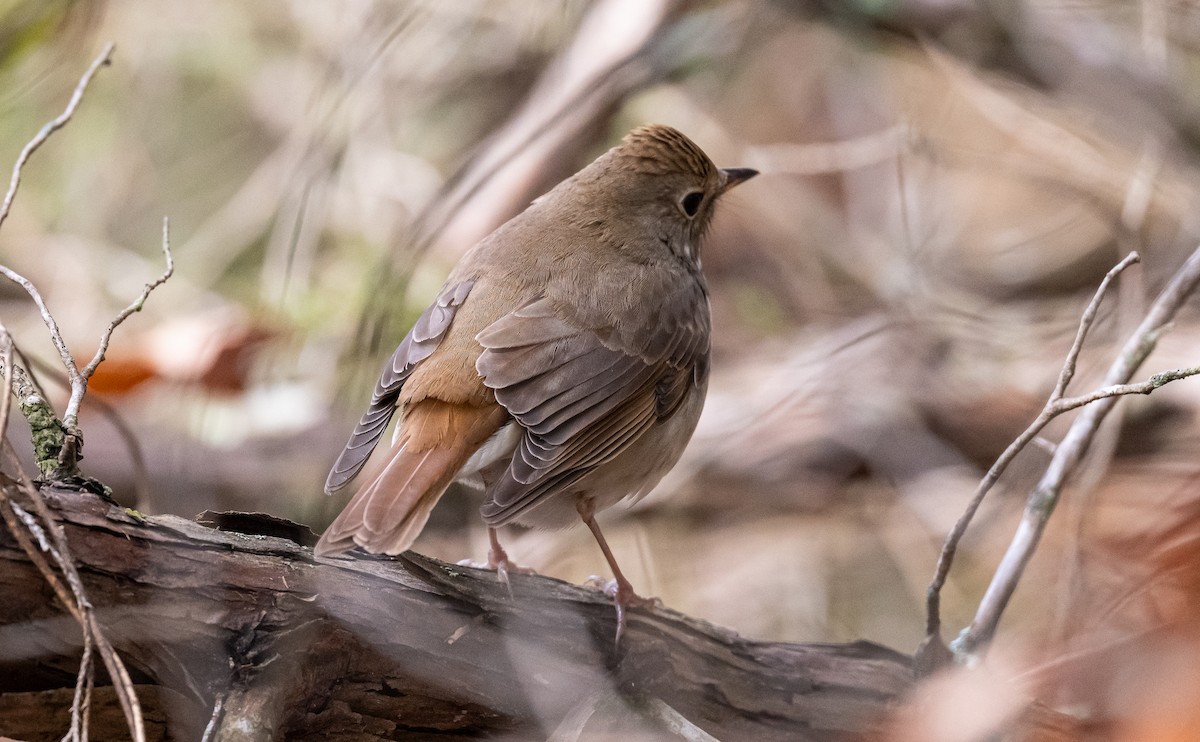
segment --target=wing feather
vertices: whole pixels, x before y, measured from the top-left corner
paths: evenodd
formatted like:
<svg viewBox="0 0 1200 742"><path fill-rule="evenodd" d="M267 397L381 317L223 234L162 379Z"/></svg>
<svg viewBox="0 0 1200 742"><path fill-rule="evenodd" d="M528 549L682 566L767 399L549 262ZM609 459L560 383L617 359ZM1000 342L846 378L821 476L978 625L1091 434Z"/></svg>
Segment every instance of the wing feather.
<svg viewBox="0 0 1200 742"><path fill-rule="evenodd" d="M560 315L550 300L542 298L509 313L476 336L484 350L475 366L487 385L495 391L497 401L526 429L506 472L490 484L482 511L486 521L493 525L506 522L549 496L573 486L597 467L616 458L655 424L675 414L693 385L704 382L709 348L708 299L699 285L676 302L665 302L676 310L665 314L641 336L614 326L588 326Z"/></svg>
<svg viewBox="0 0 1200 742"><path fill-rule="evenodd" d="M468 280L444 288L430 307L425 310L385 364L372 396L370 403L351 435L344 449L332 467L325 485L326 493L331 494L348 484L361 470L385 431L396 409L396 401L404 384L416 366L431 355L441 342L452 322L456 312L470 293L475 281Z"/></svg>

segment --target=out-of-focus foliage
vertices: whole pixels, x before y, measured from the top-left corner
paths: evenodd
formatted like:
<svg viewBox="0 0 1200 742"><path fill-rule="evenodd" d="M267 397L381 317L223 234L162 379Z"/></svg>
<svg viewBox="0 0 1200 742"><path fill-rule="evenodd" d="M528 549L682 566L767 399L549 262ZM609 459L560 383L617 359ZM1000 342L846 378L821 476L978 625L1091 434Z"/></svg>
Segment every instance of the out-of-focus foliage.
<svg viewBox="0 0 1200 742"><path fill-rule="evenodd" d="M321 526L336 506L318 494L324 473L367 394L375 368L466 247L640 122L672 123L697 140L721 165L758 167L764 173L726 200L703 260L712 285L716 363L710 401L690 453L657 493L631 513L604 516L635 585L678 608L762 637L877 640L909 650L921 635L921 600L940 542L984 468L1031 418L1052 385L1082 308L1104 272L1130 249L1142 251L1145 268L1121 280L1083 356L1077 390L1090 386L1151 295L1197 241L1197 107L1195 9L1184 3L750 2L367 2L11 4L0 8L0 149L5 163L65 101L80 71L106 39L118 43L114 66L97 80L74 121L34 158L0 246L3 262L31 276L46 293L73 346L88 350L105 319L157 271L157 223L171 215L178 273L113 342L106 389L146 448L145 509L191 513L204 509L266 510ZM1184 511L1138 508L1139 492L1168 490L1194 500L1196 384L1182 381L1145 400L1123 402L1125 432L1113 428L1053 525L1003 628L1014 637L1065 637L1086 585L1108 573L1088 525L1112 506L1136 510L1104 544L1167 527ZM982 512L946 594L949 625L965 623L1011 529L1012 515L1047 456L1031 448ZM510 534L515 560L573 580L603 565L585 532ZM483 555L485 541L471 502L447 499L418 548L448 558ZM137 479L112 424L94 408L86 418L90 471L132 498ZM53 357L25 300L5 286L0 311L28 354ZM1166 339L1150 370L1193 364L1190 321ZM1162 624L1144 616L1137 631Z"/></svg>

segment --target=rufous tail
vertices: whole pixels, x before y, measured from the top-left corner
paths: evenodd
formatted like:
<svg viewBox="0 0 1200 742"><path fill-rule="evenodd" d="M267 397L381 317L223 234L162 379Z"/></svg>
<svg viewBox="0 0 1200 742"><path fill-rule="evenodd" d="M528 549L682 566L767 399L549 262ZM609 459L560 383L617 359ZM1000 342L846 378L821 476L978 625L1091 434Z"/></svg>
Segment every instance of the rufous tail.
<svg viewBox="0 0 1200 742"><path fill-rule="evenodd" d="M386 460L379 466L371 466L364 474L365 485L360 487L344 510L325 531L314 550L317 556L338 554L358 546L370 552L395 555L409 549L424 527L433 508L468 459L505 421L507 414L503 407L495 404L484 407L448 403L428 398L409 406L405 411L398 435Z"/></svg>

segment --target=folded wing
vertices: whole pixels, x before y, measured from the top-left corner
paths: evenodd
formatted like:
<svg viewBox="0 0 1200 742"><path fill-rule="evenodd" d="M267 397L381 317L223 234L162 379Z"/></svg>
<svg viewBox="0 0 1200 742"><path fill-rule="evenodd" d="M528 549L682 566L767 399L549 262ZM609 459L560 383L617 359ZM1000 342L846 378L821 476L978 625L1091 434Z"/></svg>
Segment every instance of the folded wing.
<svg viewBox="0 0 1200 742"><path fill-rule="evenodd" d="M482 513L488 524L502 524L539 503L544 497L567 488L599 466L617 457L654 425L674 415L690 389L706 378L709 347L707 307L677 306L674 315L667 312L641 336L625 337L612 327L582 327L562 317L549 299L540 299L505 316L476 336L484 350L476 366L486 385L495 391L497 401L526 429L506 473L490 485ZM681 303L707 301L700 286Z"/></svg>
<svg viewBox="0 0 1200 742"><path fill-rule="evenodd" d="M396 410L396 402L401 389L417 364L430 356L440 343L451 323L457 310L467 298L474 284L468 280L445 288L426 311L422 314L385 365L374 391L370 404L352 433L346 446L328 474L324 492L331 494L342 488L357 476L383 434Z"/></svg>

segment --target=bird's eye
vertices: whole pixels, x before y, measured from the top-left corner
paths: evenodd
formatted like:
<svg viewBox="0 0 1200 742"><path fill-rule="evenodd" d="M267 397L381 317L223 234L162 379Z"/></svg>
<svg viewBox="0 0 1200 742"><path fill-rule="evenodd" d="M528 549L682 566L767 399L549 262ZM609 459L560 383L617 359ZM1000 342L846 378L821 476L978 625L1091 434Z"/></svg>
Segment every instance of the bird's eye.
<svg viewBox="0 0 1200 742"><path fill-rule="evenodd" d="M686 216L690 218L695 216L702 202L704 195L702 191L693 191L686 194L681 201L680 205Z"/></svg>

